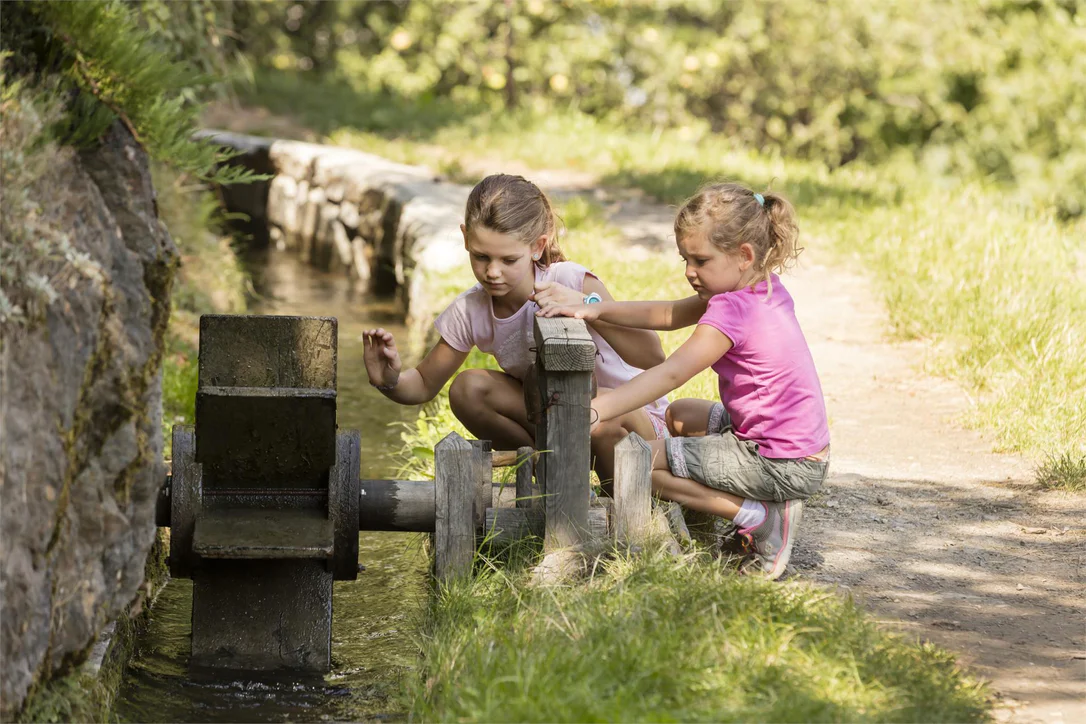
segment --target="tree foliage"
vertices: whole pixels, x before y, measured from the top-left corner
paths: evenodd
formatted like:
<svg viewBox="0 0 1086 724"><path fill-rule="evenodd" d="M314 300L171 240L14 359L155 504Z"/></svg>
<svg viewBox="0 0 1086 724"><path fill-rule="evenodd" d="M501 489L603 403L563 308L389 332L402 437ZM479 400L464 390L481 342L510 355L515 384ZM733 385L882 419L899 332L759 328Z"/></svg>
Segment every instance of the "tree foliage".
<svg viewBox="0 0 1086 724"><path fill-rule="evenodd" d="M839 165L857 158L878 162L904 150L941 171L984 175L1023 188L1030 197L1075 216L1086 208L1086 0L920 0L886 3L846 0L811 3L764 0L565 0L550 2L539 0L435 0L304 2L235 2L222 9L239 46L254 65L338 74L361 90L419 99L446 97L465 102L533 106L542 111L560 104L635 125L683 127L723 134L748 147Z"/></svg>

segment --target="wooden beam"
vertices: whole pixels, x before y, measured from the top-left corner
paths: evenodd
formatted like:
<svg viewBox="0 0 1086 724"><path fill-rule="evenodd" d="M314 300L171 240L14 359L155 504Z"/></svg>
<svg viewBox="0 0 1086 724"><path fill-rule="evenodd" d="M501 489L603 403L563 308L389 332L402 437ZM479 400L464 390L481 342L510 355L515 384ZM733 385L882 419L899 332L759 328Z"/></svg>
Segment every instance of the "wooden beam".
<svg viewBox="0 0 1086 724"><path fill-rule="evenodd" d="M539 369L554 372L572 372L593 371L595 363L596 348L586 325L582 320L562 317L548 318L535 317L534 338L538 357L543 363Z"/></svg>
<svg viewBox="0 0 1086 724"><path fill-rule="evenodd" d="M506 543L532 536L542 538L545 534L545 516L542 508L529 509L511 508L491 508L486 511L486 525L485 532L493 543ZM588 509L587 522L588 532L593 539L606 540L609 524L608 510L604 507L594 506Z"/></svg>
<svg viewBox="0 0 1086 724"><path fill-rule="evenodd" d="M636 433L631 433L615 446L614 506L615 510L614 537L617 542L637 545L642 543L649 532L651 523L651 470L652 466L650 446Z"/></svg>
<svg viewBox="0 0 1086 724"><path fill-rule="evenodd" d="M457 433L451 432L435 446L435 576L439 581L470 574L474 552L475 527L473 515L473 505L475 493L475 452L472 446Z"/></svg>
<svg viewBox="0 0 1086 724"><path fill-rule="evenodd" d="M513 467L518 464L519 456L519 451L504 451L494 450L492 453L492 468L498 468Z"/></svg>
<svg viewBox="0 0 1086 724"><path fill-rule="evenodd" d="M537 371L540 411L536 426L536 449L541 452L537 463L546 514L545 549L552 550L584 543L588 534L589 480L591 459L590 430L591 381L596 349L584 321L566 318L545 319L536 317L534 329L537 351Z"/></svg>
<svg viewBox="0 0 1086 724"><path fill-rule="evenodd" d="M537 507L538 499L538 488L533 483L535 449L527 445L518 449L517 453L518 459L518 466L516 472L516 507L522 509Z"/></svg>
<svg viewBox="0 0 1086 724"><path fill-rule="evenodd" d="M484 526L486 508L491 507L493 498L492 481L492 459L491 442L487 440L473 440L469 442L474 450L473 463L474 496L473 509L473 518L476 529L480 529Z"/></svg>
<svg viewBox="0 0 1086 724"><path fill-rule="evenodd" d="M359 531L390 531L435 532L435 510L436 498L434 481L384 480L372 480L362 479L360 483L360 497L358 527Z"/></svg>

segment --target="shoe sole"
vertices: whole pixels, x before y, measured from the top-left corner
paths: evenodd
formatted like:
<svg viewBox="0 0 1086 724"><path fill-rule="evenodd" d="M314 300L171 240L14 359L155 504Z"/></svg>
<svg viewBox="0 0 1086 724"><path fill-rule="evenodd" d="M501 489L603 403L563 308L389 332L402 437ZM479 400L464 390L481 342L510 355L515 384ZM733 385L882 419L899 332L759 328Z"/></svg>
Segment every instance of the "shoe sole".
<svg viewBox="0 0 1086 724"><path fill-rule="evenodd" d="M774 559L772 567L766 577L770 580L777 580L786 570L790 557L795 538L796 531L802 518L803 504L802 500L790 500L785 503L785 508L782 516L784 523L783 539L784 544Z"/></svg>

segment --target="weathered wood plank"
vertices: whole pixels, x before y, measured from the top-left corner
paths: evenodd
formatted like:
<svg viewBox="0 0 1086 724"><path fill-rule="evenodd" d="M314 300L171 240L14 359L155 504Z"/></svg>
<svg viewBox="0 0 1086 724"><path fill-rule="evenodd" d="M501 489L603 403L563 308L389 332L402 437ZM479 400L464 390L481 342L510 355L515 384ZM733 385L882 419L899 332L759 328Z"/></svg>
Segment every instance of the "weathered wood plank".
<svg viewBox="0 0 1086 724"><path fill-rule="evenodd" d="M473 461L474 469L473 475L474 487L473 519L477 530L484 526L486 508L491 507L493 498L492 481L492 461L491 440L473 440L469 441L474 451Z"/></svg>
<svg viewBox="0 0 1086 724"><path fill-rule="evenodd" d="M494 543L506 543L532 536L541 537L545 536L545 515L542 507L530 509L512 508L489 508L486 513L486 532ZM587 522L588 532L593 539L606 539L609 525L609 517L607 508L594 506L588 509Z"/></svg>
<svg viewBox="0 0 1086 724"><path fill-rule="evenodd" d="M492 467L497 468L512 467L516 465L518 461L518 451L506 450L508 451L497 450L492 451Z"/></svg>
<svg viewBox="0 0 1086 724"><path fill-rule="evenodd" d="M534 330L537 342L537 375L542 407L536 426L536 449L541 452L537 462L546 513L545 546L548 550L582 544L586 541L589 500L591 375L594 365L594 347L583 321L565 319L561 325L545 324L556 320L537 318Z"/></svg>
<svg viewBox="0 0 1086 724"><path fill-rule="evenodd" d="M475 449L457 433L452 432L439 442L435 449L435 575L439 581L470 574L473 559L475 526L473 513L475 490Z"/></svg>
<svg viewBox="0 0 1086 724"><path fill-rule="evenodd" d="M628 544L641 544L651 528L651 448L638 434L631 433L616 445L615 454L614 504L615 509L614 536L616 541Z"/></svg>
<svg viewBox="0 0 1086 724"><path fill-rule="evenodd" d="M537 318L534 327L534 338L538 356L541 363L540 368L555 372L572 371L590 371L594 369L596 349L585 323L581 320L569 318Z"/></svg>
<svg viewBox="0 0 1086 724"><path fill-rule="evenodd" d="M527 445L516 450L518 465L516 472L516 508L527 509L535 507L538 501L538 491L533 484L534 462L535 449Z"/></svg>

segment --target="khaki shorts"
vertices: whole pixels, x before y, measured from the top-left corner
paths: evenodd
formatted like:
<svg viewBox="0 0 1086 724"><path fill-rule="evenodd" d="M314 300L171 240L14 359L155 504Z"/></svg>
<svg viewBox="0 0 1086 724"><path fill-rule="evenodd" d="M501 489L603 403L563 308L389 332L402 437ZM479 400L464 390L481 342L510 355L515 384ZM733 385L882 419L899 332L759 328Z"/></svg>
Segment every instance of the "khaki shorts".
<svg viewBox="0 0 1086 724"><path fill-rule="evenodd" d="M782 459L766 458L759 455L757 443L738 439L731 430L731 422L722 404L717 403L710 414L708 430L704 437L672 437L666 441L666 451L669 468L673 474L746 499L782 502L786 500L806 499L819 490L828 475L829 461L805 459Z"/></svg>

